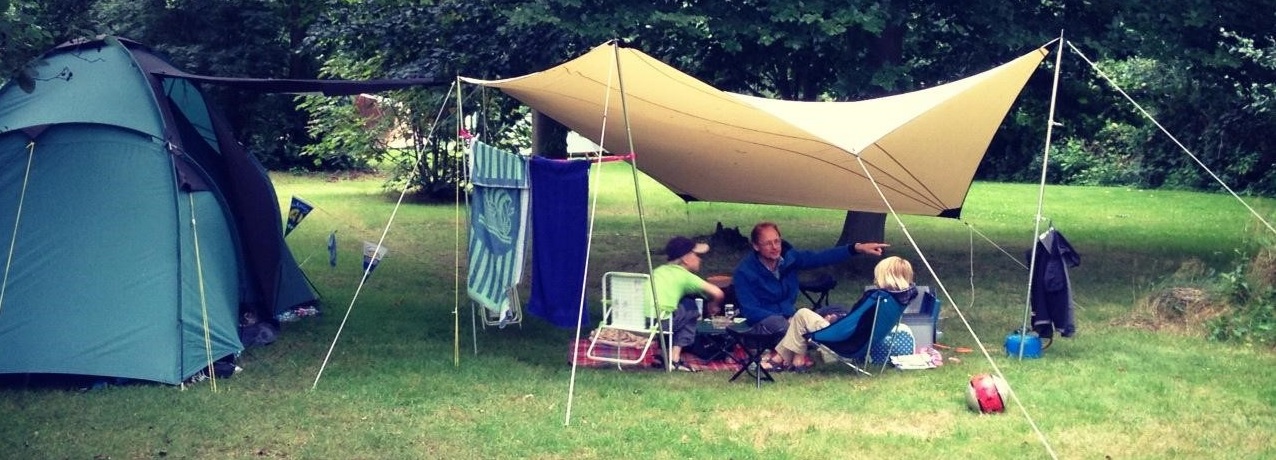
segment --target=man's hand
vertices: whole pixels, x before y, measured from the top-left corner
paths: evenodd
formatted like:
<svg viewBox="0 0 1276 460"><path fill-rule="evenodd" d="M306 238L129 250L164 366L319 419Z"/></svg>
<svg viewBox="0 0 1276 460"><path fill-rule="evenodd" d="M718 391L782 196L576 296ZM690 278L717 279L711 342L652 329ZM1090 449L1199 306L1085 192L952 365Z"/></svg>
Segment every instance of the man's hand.
<svg viewBox="0 0 1276 460"><path fill-rule="evenodd" d="M868 242L866 243L856 243L853 245L855 252L868 255L881 256L884 249L890 247L890 245L885 243Z"/></svg>

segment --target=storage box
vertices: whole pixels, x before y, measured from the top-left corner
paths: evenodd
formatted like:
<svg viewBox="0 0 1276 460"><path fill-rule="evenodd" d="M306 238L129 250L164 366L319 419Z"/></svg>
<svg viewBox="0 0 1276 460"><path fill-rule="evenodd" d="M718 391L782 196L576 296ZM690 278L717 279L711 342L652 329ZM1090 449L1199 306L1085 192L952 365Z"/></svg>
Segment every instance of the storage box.
<svg viewBox="0 0 1276 460"><path fill-rule="evenodd" d="M905 309L901 322L910 328L913 333L914 339L915 351L919 351L925 348L932 347L937 339L939 312L941 304L940 300L931 293L928 287L918 286L918 296Z"/></svg>
<svg viewBox="0 0 1276 460"><path fill-rule="evenodd" d="M938 324L941 302L930 290L929 286L917 286L918 295L905 308L900 323L909 327L914 337L915 352L933 346L937 339ZM863 288L867 291L877 287L869 284Z"/></svg>

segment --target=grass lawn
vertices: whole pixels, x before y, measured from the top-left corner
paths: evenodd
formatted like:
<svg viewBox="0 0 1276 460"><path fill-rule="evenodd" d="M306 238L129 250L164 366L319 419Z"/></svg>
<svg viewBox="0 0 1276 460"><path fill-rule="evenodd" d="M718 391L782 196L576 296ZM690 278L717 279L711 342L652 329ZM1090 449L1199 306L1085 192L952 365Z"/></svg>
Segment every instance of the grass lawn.
<svg viewBox="0 0 1276 460"><path fill-rule="evenodd" d="M1005 357L1000 344L1022 319L1028 278L1021 258L1031 243L1038 188L1031 185L975 183L961 221L903 216L904 228L888 217L889 253L910 259L919 270L919 282L943 290L942 342L978 350L935 370L887 372L865 379L843 366L823 365L806 374L782 374L759 390L722 372L672 373L645 370L577 369L570 425L564 427L572 369L566 359L574 330L557 329L532 316L520 327L472 329L458 249L464 247L461 213L452 205L404 204L395 215L384 245L390 252L352 302L360 278L360 241L378 241L399 196L382 192L380 178L343 179L276 174L280 198L301 195L318 207L287 240L324 298L324 315L286 324L278 342L243 353L241 375L184 388L138 383L88 391L15 385L0 386L0 457L9 458L792 458L1047 458L1051 455L1033 428L1035 424L1059 458L1276 458L1276 357L1269 348L1207 341L1198 327L1155 330L1130 325L1148 293L1173 283L1168 279L1184 265L1228 272L1265 237L1248 211L1228 195L1088 187L1050 187L1043 211L1082 255L1082 265L1072 270L1079 329L1076 338L1056 341L1042 359L1018 361ZM812 250L834 242L844 214L836 211L713 203L684 203L652 181L640 181L650 249L657 251L671 234L708 235L718 222L745 232L758 220L777 220L790 242ZM599 178L600 192L589 272L589 298L597 299L597 282L606 270L646 271L645 244L628 168L608 164ZM978 415L965 408L965 389L970 375L992 371L973 336L979 336L1024 403L1001 415ZM870 277L849 264L829 269L839 279L833 302L851 302ZM744 252L717 247L705 260L704 273L729 273ZM335 229L341 248L337 267L327 266L326 237ZM1269 200L1251 202L1265 213L1273 207ZM312 390L330 346L332 355Z"/></svg>

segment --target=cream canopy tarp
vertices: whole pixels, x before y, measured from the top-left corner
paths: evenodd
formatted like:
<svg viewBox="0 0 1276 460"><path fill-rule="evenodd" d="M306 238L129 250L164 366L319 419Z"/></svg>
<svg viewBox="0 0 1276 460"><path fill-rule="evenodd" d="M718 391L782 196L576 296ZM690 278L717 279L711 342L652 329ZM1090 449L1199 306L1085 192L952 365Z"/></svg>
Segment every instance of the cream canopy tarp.
<svg viewBox="0 0 1276 460"><path fill-rule="evenodd" d="M806 102L766 99L718 90L637 50L608 43L556 67L529 75L501 80L461 79L470 83L497 88L616 154L630 152L631 133L636 167L685 198L706 201L787 205L876 212L889 210L873 184L875 180L896 213L958 217L973 176L993 136L1026 81L1047 53L1043 47L991 70L958 81L910 93L856 102Z"/></svg>

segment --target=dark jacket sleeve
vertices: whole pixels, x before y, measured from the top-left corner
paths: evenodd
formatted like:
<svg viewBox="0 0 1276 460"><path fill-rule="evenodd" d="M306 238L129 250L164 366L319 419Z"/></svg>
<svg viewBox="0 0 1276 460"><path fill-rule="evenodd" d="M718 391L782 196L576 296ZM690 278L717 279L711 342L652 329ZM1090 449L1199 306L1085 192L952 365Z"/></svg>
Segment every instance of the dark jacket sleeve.
<svg viewBox="0 0 1276 460"><path fill-rule="evenodd" d="M793 259L793 263L789 268L792 270L803 270L825 266L843 262L850 259L853 249L847 246L837 246L826 250L816 251L806 251L794 249L786 253L784 257Z"/></svg>

